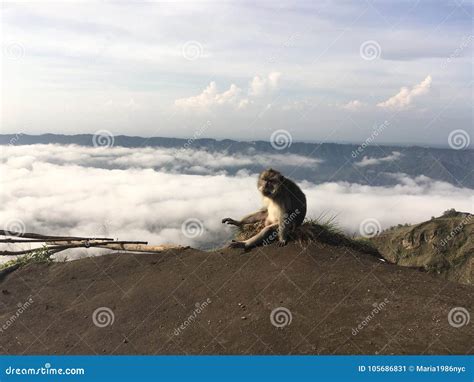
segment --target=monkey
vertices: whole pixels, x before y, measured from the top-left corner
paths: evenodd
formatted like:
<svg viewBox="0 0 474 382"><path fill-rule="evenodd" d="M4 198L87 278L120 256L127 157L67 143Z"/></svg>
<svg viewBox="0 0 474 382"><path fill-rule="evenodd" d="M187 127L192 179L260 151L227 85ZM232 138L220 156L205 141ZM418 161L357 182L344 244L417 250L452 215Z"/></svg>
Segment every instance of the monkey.
<svg viewBox="0 0 474 382"><path fill-rule="evenodd" d="M263 197L263 202L264 206L258 211L250 214L239 220L235 220L231 218L226 218L222 219L222 223L240 227L247 224L252 224L260 222L264 222L264 228L258 233L252 237L244 241L232 241L228 246L232 248L239 248L250 249L263 243L272 242L278 235L278 246L282 247L288 244L289 235L299 226L303 223L307 209L306 196L297 184L285 177L279 172L271 168L262 172L258 178L257 187Z"/></svg>

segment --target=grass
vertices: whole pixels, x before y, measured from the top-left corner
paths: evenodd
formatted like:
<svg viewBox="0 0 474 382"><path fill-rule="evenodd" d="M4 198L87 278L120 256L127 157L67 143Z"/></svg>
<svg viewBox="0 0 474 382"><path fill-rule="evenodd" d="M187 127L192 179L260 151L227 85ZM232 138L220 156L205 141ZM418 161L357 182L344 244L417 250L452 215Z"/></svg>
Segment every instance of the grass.
<svg viewBox="0 0 474 382"><path fill-rule="evenodd" d="M31 263L50 263L54 260L51 259L51 254L49 250L46 246L37 249L27 254L20 256L5 263L0 266L0 271L8 268L13 267L17 268Z"/></svg>
<svg viewBox="0 0 474 382"><path fill-rule="evenodd" d="M326 216L324 214L315 219L306 219L301 226L296 229L290 236L290 240L295 242L303 247L317 242L327 244L334 246L344 246L359 251L372 254L381 257L381 255L371 242L367 239L351 238L344 234L336 220L336 216ZM263 223L257 223L239 227L235 239L238 240L245 240L256 234L264 227Z"/></svg>

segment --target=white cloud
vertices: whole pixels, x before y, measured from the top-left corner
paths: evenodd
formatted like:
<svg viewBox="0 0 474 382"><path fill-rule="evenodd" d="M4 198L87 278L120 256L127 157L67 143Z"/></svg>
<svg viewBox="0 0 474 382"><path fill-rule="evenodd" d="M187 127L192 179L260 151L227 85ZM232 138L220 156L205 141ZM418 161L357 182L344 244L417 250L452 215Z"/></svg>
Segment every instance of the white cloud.
<svg viewBox="0 0 474 382"><path fill-rule="evenodd" d="M230 85L229 89L219 94L216 83L213 80L200 95L175 100L175 106L182 108L198 109L205 110L216 105L232 105L237 107L241 107L244 105L245 99L241 97L242 90L234 84Z"/></svg>
<svg viewBox="0 0 474 382"><path fill-rule="evenodd" d="M394 151L389 155L384 157L378 158L364 156L362 160L354 164L359 167L364 167L373 165L377 165L386 162L392 162L398 160L399 160L402 155L400 152Z"/></svg>
<svg viewBox="0 0 474 382"><path fill-rule="evenodd" d="M229 105L237 109L241 109L245 108L252 103L254 98L259 97L263 97L269 94L277 88L282 73L276 72L271 72L265 79L258 76L254 77L249 86L248 94L250 98L244 95L242 89L235 84L231 84L229 89L221 93L218 90L216 82L212 81L199 95L175 100L174 105L180 108L186 109L206 111L215 106Z"/></svg>
<svg viewBox="0 0 474 382"><path fill-rule="evenodd" d="M249 87L249 95L255 97L260 97L268 94L277 89L281 76L281 72L271 72L266 78L262 78L259 76L255 76L252 80Z"/></svg>
<svg viewBox="0 0 474 382"><path fill-rule="evenodd" d="M6 148L0 164L2 208L0 212L0 226L4 226L12 219L22 219L28 231L49 234L80 235L102 235L125 240L145 240L152 244L173 243L203 247L221 245L231 238L232 230L219 222L224 217L239 217L259 207L261 200L256 188L256 175L254 170L242 170L233 177L224 173L200 174L167 173L164 168L154 170L154 157L161 156L158 162L166 159L175 160L171 153L147 148L139 149L113 148L104 150L71 146L38 147L30 146ZM308 217L317 217L324 213L330 216L337 215L337 220L346 232L357 232L362 219L376 218L384 228L400 223L414 223L423 221L449 208L465 211L472 209L472 190L458 187L424 177L410 178L403 174L396 174L399 184L393 187L374 187L343 182L319 184L300 182L308 200ZM182 234L181 225L187 218L196 218L204 223L203 234L193 239ZM188 150L186 155L191 155L197 167L207 171L213 159L199 152L193 153ZM116 163L119 158L123 159L120 168L97 166L101 164ZM235 158L223 155L220 159L235 164Z"/></svg>
<svg viewBox="0 0 474 382"><path fill-rule="evenodd" d="M352 111L356 111L359 110L365 106L367 105L365 103L358 100L352 100L343 106L344 109Z"/></svg>
<svg viewBox="0 0 474 382"><path fill-rule="evenodd" d="M394 96L383 102L378 103L377 106L384 108L403 109L409 107L412 103L414 99L420 96L428 93L431 87L432 81L431 75L428 75L424 80L410 89L407 87L402 87L399 92Z"/></svg>

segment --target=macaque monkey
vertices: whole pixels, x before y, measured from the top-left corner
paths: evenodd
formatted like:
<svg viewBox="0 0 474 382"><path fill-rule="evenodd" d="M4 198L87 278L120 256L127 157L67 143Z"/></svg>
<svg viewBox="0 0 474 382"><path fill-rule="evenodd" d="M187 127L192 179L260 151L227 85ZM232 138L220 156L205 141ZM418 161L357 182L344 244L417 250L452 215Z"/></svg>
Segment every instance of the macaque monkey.
<svg viewBox="0 0 474 382"><path fill-rule="evenodd" d="M260 222L264 222L265 227L257 234L250 238L244 241L233 241L228 247L249 249L263 243L272 242L278 235L278 246L285 246L288 242L290 233L294 231L296 227L301 225L305 217L307 208L305 195L299 187L291 180L285 177L279 172L270 168L264 171L259 175L257 187L263 196L264 207L255 213L250 214L239 220L235 220L231 218L224 218L221 223L230 225L241 226Z"/></svg>

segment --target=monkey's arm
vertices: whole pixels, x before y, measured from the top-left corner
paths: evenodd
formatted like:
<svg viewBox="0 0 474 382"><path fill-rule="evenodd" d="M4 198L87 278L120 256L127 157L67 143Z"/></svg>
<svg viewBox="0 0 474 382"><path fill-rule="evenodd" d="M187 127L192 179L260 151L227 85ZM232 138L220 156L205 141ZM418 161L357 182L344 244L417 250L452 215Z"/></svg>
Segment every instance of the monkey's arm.
<svg viewBox="0 0 474 382"><path fill-rule="evenodd" d="M224 224L226 223L232 225L241 226L246 224L250 224L257 223L257 222L265 220L267 217L268 213L266 208L264 208L254 213L248 215L243 218L239 221L235 220L231 218L226 218L222 219L222 223Z"/></svg>

